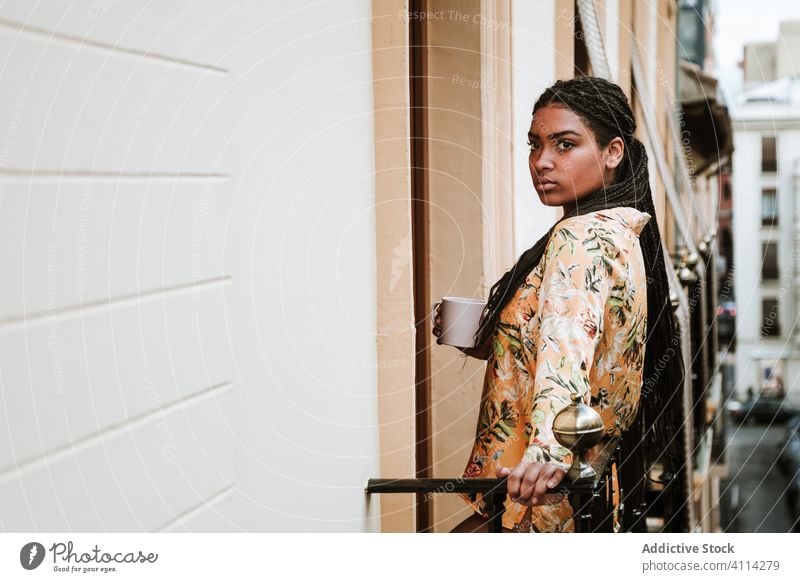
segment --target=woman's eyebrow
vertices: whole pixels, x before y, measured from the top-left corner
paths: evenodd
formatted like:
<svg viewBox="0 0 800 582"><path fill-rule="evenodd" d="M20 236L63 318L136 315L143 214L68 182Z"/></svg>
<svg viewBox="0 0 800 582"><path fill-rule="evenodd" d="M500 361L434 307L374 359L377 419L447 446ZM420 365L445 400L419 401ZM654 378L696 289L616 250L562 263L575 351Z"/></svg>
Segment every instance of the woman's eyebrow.
<svg viewBox="0 0 800 582"><path fill-rule="evenodd" d="M550 139L555 139L568 134L572 134L576 136L580 137L579 133L573 130L567 130L559 132L550 135ZM528 138L536 138L539 136L535 133L528 131Z"/></svg>

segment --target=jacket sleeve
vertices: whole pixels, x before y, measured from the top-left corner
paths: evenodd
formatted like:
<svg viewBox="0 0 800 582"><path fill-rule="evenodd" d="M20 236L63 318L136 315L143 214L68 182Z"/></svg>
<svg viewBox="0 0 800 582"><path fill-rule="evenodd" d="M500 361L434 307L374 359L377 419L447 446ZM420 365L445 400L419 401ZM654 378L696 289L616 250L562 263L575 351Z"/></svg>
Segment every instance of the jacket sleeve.
<svg viewBox="0 0 800 582"><path fill-rule="evenodd" d="M541 284L538 293L538 312L530 321L530 325L538 325L538 335L534 332L535 341L531 342L528 363L528 371L533 380L530 438L522 460L529 462L554 462L566 469L572 462L571 452L557 443L552 431L554 416L569 403L571 394L580 394L584 403L588 403L590 396L589 376L603 329L603 316L616 272L620 245L604 230L593 230L589 223L584 223L579 220L567 220L553 232L545 252Z"/></svg>

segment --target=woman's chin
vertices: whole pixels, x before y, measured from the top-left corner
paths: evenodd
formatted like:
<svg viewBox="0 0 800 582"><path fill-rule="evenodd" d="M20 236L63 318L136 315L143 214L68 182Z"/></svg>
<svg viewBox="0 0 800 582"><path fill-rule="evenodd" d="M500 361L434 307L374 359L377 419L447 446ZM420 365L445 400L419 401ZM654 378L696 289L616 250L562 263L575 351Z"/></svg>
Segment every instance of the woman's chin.
<svg viewBox="0 0 800 582"><path fill-rule="evenodd" d="M537 191L541 203L547 206L562 206L563 204L561 197L554 193L550 192L541 192Z"/></svg>

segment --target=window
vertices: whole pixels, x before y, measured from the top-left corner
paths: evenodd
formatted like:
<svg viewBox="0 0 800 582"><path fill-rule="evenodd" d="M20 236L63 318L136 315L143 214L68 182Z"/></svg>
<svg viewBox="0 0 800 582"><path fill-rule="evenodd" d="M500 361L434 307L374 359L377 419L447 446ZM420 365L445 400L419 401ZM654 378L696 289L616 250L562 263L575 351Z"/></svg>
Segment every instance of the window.
<svg viewBox="0 0 800 582"><path fill-rule="evenodd" d="M729 259L732 259L733 253L733 243L732 238L731 229L727 227L721 228L720 237L720 254L721 254Z"/></svg>
<svg viewBox="0 0 800 582"><path fill-rule="evenodd" d="M762 225L769 226L776 226L778 222L777 193L776 189L772 188L762 189Z"/></svg>
<svg viewBox="0 0 800 582"><path fill-rule="evenodd" d="M780 336L780 327L778 319L778 303L777 299L772 298L762 300L762 327L761 336Z"/></svg>
<svg viewBox="0 0 800 582"><path fill-rule="evenodd" d="M778 254L777 249L777 243L773 242L767 242L762 244L762 280L777 280L779 277Z"/></svg>
<svg viewBox="0 0 800 582"><path fill-rule="evenodd" d="M762 136L762 161L761 159L762 172L774 172L777 170L776 151L776 140L775 136Z"/></svg>
<svg viewBox="0 0 800 582"><path fill-rule="evenodd" d="M702 68L706 53L706 31L704 23L706 19L705 11L698 0L691 2L684 1L680 5L677 22L678 38L678 45L680 52L680 58L695 64Z"/></svg>

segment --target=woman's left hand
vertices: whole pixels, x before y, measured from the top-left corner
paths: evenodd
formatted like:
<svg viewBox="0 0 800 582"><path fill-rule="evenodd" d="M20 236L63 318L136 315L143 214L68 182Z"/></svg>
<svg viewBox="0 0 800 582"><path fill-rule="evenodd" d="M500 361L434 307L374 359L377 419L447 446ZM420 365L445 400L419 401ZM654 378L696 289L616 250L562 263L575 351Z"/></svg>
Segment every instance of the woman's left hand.
<svg viewBox="0 0 800 582"><path fill-rule="evenodd" d="M513 468L501 467L496 472L497 477L503 478L507 477L507 491L512 500L523 505L547 505L546 490L556 488L567 473L560 467L552 463L526 462L521 462Z"/></svg>

